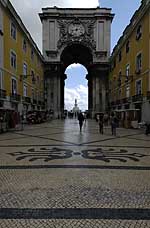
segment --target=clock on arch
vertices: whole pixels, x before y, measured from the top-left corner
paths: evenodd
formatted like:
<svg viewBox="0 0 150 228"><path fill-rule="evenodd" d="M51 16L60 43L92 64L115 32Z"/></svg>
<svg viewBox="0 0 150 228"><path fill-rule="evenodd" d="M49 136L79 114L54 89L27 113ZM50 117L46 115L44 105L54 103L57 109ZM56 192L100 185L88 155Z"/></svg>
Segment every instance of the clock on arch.
<svg viewBox="0 0 150 228"><path fill-rule="evenodd" d="M84 34L85 33L85 29L83 25L81 24L70 24L68 28L68 33L73 36L76 37L78 37Z"/></svg>

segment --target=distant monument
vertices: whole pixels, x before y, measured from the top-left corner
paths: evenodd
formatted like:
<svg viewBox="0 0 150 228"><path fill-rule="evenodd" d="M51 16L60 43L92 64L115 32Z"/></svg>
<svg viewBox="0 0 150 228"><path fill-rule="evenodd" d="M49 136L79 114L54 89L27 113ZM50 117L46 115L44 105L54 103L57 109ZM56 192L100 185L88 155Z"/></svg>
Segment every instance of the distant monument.
<svg viewBox="0 0 150 228"><path fill-rule="evenodd" d="M75 103L73 109L73 116L76 118L77 117L79 112L80 112L77 102L77 99L75 99Z"/></svg>

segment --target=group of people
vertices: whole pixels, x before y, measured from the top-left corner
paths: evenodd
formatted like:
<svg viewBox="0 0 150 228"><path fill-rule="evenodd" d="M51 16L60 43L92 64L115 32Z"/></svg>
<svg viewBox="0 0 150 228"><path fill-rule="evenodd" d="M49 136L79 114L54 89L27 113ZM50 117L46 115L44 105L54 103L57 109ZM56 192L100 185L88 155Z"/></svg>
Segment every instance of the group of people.
<svg viewBox="0 0 150 228"><path fill-rule="evenodd" d="M107 126L108 125L108 121L109 117L107 113L107 119L105 115L101 114L98 116L99 131L102 135L104 132L104 122ZM116 113L111 113L110 119L111 131L112 135L116 136L116 129L118 126L118 119L116 115L114 114Z"/></svg>
<svg viewBox="0 0 150 228"><path fill-rule="evenodd" d="M107 125L108 125L108 119L110 122L112 135L116 136L116 129L118 125L118 119L116 115L114 114L116 113L111 113L110 119L107 113L106 115L104 114L100 114L97 119L99 126L99 131L102 135L104 132L104 124ZM83 122L86 121L86 116L82 114L82 113L81 111L78 115L79 126L80 128L80 133L82 130Z"/></svg>

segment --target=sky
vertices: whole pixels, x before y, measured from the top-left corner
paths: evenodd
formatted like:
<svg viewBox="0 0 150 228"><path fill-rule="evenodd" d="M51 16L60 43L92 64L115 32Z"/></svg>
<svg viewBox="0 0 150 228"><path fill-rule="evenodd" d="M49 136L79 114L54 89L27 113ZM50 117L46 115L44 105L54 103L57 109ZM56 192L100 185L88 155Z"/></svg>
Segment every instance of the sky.
<svg viewBox="0 0 150 228"><path fill-rule="evenodd" d="M51 7L55 6L64 8L71 7L85 8L101 6L100 7L112 8L112 12L115 16L112 23L111 32L111 52L116 44L125 28L129 23L131 18L135 11L140 6L141 0L124 0L126 1L118 0L31 0L10 0L12 4L21 18L24 24L30 33L33 39L42 52L42 25L40 19L38 15L42 10L41 9L45 7ZM82 66L78 64L76 65L74 64L69 66L66 70L67 78L65 82L65 108L72 110L75 99L77 99L79 108L83 110L87 109L87 98L88 94L87 89L87 81L85 78L87 73L86 69Z"/></svg>

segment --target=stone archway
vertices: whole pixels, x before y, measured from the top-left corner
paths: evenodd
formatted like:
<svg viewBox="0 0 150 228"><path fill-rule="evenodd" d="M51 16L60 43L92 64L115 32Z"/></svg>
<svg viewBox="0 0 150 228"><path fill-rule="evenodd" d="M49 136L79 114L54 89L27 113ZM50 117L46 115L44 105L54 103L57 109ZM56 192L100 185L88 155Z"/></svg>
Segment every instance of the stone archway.
<svg viewBox="0 0 150 228"><path fill-rule="evenodd" d="M45 96L47 99L47 109L52 109L56 117L60 116L64 108L64 81L66 78L65 71L68 66L73 63L79 63L85 66L88 72L87 78L88 82L88 108L91 115L93 118L96 112L105 111L107 106L107 94L106 94L108 83L107 84L109 66L108 61L110 53L110 27L113 16L110 9L97 8L91 9L66 9L54 7L55 8L48 8L42 9L43 11L40 16L43 26L43 52L45 59Z"/></svg>

